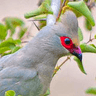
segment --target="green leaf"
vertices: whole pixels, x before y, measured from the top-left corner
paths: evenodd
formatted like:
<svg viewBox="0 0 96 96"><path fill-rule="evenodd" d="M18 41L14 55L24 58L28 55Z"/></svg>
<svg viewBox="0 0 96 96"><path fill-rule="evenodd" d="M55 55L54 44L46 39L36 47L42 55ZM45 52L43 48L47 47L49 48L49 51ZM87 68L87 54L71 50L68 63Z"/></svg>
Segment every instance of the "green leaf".
<svg viewBox="0 0 96 96"><path fill-rule="evenodd" d="M92 26L88 20L86 18L85 22L85 26L87 30L91 31L92 30Z"/></svg>
<svg viewBox="0 0 96 96"><path fill-rule="evenodd" d="M21 45L21 40L19 39L15 40L14 41L15 46L17 43L17 45Z"/></svg>
<svg viewBox="0 0 96 96"><path fill-rule="evenodd" d="M21 39L24 35L27 30L27 28L21 28L20 32L18 34L19 39Z"/></svg>
<svg viewBox="0 0 96 96"><path fill-rule="evenodd" d="M77 18L82 16L82 14L78 11L72 8L72 10L75 14Z"/></svg>
<svg viewBox="0 0 96 96"><path fill-rule="evenodd" d="M95 22L93 17L90 11L84 2L85 1L80 0L82 1L70 2L68 2L67 5L72 8L76 10L80 13L85 16L87 20L91 23L92 26L95 26Z"/></svg>
<svg viewBox="0 0 96 96"><path fill-rule="evenodd" d="M80 28L78 28L78 32L79 40L82 41L83 40L83 36L82 32Z"/></svg>
<svg viewBox="0 0 96 96"><path fill-rule="evenodd" d="M94 37L96 40L96 35Z"/></svg>
<svg viewBox="0 0 96 96"><path fill-rule="evenodd" d="M7 20L9 22L15 27L20 26L24 26L25 24L23 20L19 18L15 17L6 17L5 20L5 24Z"/></svg>
<svg viewBox="0 0 96 96"><path fill-rule="evenodd" d="M96 47L94 44L90 44L90 46L94 47L95 49Z"/></svg>
<svg viewBox="0 0 96 96"><path fill-rule="evenodd" d="M81 73L82 71L85 75L86 73L83 66L82 62L76 57L74 57L74 59L77 63L79 68L81 71Z"/></svg>
<svg viewBox="0 0 96 96"><path fill-rule="evenodd" d="M37 8L39 9L26 13L24 16L26 19L36 16L43 14L53 14L53 12L50 6L47 2L43 2L40 6L40 7Z"/></svg>
<svg viewBox="0 0 96 96"><path fill-rule="evenodd" d="M8 47L1 47L0 50L0 54L4 54L6 51L10 51L10 48Z"/></svg>
<svg viewBox="0 0 96 96"><path fill-rule="evenodd" d="M96 88L94 87L92 87L86 90L87 95L88 94L91 94L96 95Z"/></svg>
<svg viewBox="0 0 96 96"><path fill-rule="evenodd" d="M82 43L80 46L80 47L83 53L84 52L96 53L96 48L93 47L93 46L85 44L86 43Z"/></svg>
<svg viewBox="0 0 96 96"><path fill-rule="evenodd" d="M51 0L45 0L44 2L48 4L49 5L51 5Z"/></svg>
<svg viewBox="0 0 96 96"><path fill-rule="evenodd" d="M46 96L50 95L50 89L48 89L45 94L44 96Z"/></svg>
<svg viewBox="0 0 96 96"><path fill-rule="evenodd" d="M45 26L46 26L46 21L40 21L39 24L40 29Z"/></svg>
<svg viewBox="0 0 96 96"><path fill-rule="evenodd" d="M9 50L12 51L13 50L13 52L17 50L17 48L15 49L14 49L16 46L17 45L21 45L21 40L20 39L16 40L15 40L11 38L10 38L6 40L1 43L0 44L0 50L1 52L0 53L4 54L5 54L5 52ZM19 49L20 48L18 48L18 49ZM4 53L2 53L2 52L3 52Z"/></svg>
<svg viewBox="0 0 96 96"><path fill-rule="evenodd" d="M8 17L4 19L5 21L5 23L8 31L9 28L11 31L11 37L15 32L15 28L18 26L24 26L26 24L23 22L24 21L19 18L12 17Z"/></svg>
<svg viewBox="0 0 96 96"><path fill-rule="evenodd" d="M7 47L11 49L13 49L15 47L15 43L13 39L11 38L10 38L6 40L1 43L0 42L0 47Z"/></svg>
<svg viewBox="0 0 96 96"><path fill-rule="evenodd" d="M4 53L0 55L3 56L8 55L12 53L11 49L10 51L7 51Z"/></svg>
<svg viewBox="0 0 96 96"><path fill-rule="evenodd" d="M4 41L0 44L0 53L2 56L10 54L15 52L21 48L20 45L21 45L21 40L19 39L15 40L11 38L8 39ZM19 46L17 46L18 44Z"/></svg>
<svg viewBox="0 0 96 96"><path fill-rule="evenodd" d="M51 5L51 0L39 0L38 5L39 6L44 2L45 2L50 5Z"/></svg>
<svg viewBox="0 0 96 96"><path fill-rule="evenodd" d="M13 48L15 49L12 50L12 53L14 53L20 49L22 47L17 46Z"/></svg>
<svg viewBox="0 0 96 96"><path fill-rule="evenodd" d="M7 35L7 31L5 26L4 25L0 23L0 40L4 40L5 39Z"/></svg>
<svg viewBox="0 0 96 96"><path fill-rule="evenodd" d="M45 14L41 15L39 15L34 17L35 20L39 20L42 19L47 18L47 15Z"/></svg>
<svg viewBox="0 0 96 96"><path fill-rule="evenodd" d="M11 90L9 90L5 92L5 96L16 96L16 95L15 91Z"/></svg>

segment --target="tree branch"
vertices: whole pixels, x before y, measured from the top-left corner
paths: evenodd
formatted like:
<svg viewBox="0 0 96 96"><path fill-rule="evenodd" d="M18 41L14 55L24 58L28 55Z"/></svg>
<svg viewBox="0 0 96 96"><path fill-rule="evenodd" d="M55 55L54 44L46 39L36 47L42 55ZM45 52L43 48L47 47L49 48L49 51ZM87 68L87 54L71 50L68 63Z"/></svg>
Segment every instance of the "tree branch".
<svg viewBox="0 0 96 96"><path fill-rule="evenodd" d="M55 74L56 74L63 64L65 64L70 58L71 57L67 57L61 64L54 69L53 77Z"/></svg>
<svg viewBox="0 0 96 96"><path fill-rule="evenodd" d="M64 0L60 7L60 10L57 18L56 19L57 22L61 14L63 7L65 6L66 0Z"/></svg>
<svg viewBox="0 0 96 96"><path fill-rule="evenodd" d="M60 8L60 5L61 1L59 0L52 0L51 4L52 12L53 10L53 15L48 15L47 18L47 25L54 25L56 23L56 19L58 16Z"/></svg>
<svg viewBox="0 0 96 96"><path fill-rule="evenodd" d="M88 44L88 43L93 41L95 38L91 38L93 39L88 39L90 40L85 43Z"/></svg>

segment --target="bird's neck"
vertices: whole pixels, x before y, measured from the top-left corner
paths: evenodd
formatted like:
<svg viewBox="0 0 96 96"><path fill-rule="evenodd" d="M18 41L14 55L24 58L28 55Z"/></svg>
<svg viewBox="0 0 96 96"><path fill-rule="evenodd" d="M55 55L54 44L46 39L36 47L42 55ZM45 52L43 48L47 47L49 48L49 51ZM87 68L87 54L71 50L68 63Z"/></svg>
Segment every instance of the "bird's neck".
<svg viewBox="0 0 96 96"><path fill-rule="evenodd" d="M47 72L47 74L50 73L48 74L53 73L54 69L55 66L59 58L56 56L55 56L51 53L46 53L43 58L41 58L42 61L36 65L36 69L37 67L38 71L41 71L45 73ZM43 70L42 71L42 69L43 69Z"/></svg>
<svg viewBox="0 0 96 96"><path fill-rule="evenodd" d="M38 72L38 75L43 86L43 90L44 94L46 89L47 91L48 86L50 86L50 83L52 79L55 66L57 62L58 58L55 56L49 53L47 53L42 60L42 62L36 65L36 68ZM44 60L43 61L43 59L44 59Z"/></svg>

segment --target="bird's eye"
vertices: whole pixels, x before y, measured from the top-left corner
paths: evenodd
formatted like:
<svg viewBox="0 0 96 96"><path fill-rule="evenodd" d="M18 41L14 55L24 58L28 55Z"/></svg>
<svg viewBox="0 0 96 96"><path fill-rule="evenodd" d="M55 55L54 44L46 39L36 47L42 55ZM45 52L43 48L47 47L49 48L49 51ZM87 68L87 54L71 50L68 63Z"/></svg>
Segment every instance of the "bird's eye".
<svg viewBox="0 0 96 96"><path fill-rule="evenodd" d="M65 41L65 44L70 44L70 40L71 39L67 38L63 41Z"/></svg>

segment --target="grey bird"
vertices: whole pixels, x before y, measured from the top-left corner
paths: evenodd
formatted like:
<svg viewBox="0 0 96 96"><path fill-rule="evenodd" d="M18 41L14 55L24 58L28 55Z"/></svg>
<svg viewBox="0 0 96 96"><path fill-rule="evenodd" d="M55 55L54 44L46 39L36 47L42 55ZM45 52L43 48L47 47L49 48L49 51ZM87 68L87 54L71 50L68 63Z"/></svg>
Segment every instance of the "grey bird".
<svg viewBox="0 0 96 96"><path fill-rule="evenodd" d="M18 51L12 54L5 56L0 59L0 96L4 96L4 93L8 90L13 90L15 91L17 95L28 96L43 96L47 89L49 88L51 80L52 80L52 76L56 63L60 57L72 54L78 57L82 63L82 54L81 50L79 46L78 32L78 22L76 17L74 13L70 11L66 11L64 14L63 16L62 14L61 22L57 22L56 24L52 26L48 25L41 29L39 33L25 46Z"/></svg>

